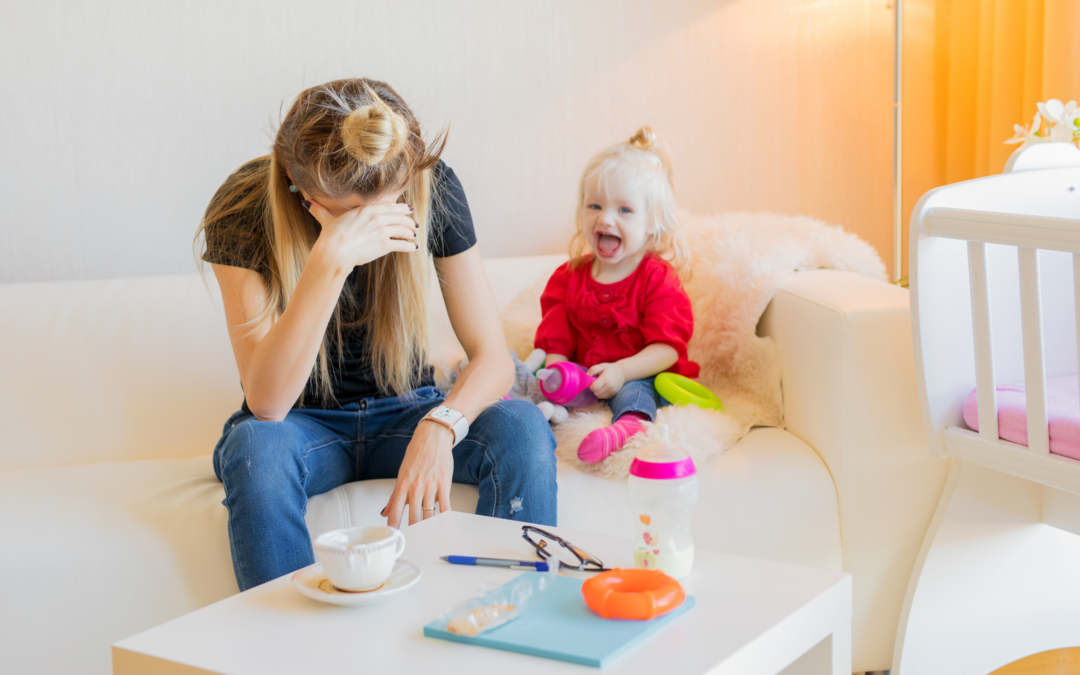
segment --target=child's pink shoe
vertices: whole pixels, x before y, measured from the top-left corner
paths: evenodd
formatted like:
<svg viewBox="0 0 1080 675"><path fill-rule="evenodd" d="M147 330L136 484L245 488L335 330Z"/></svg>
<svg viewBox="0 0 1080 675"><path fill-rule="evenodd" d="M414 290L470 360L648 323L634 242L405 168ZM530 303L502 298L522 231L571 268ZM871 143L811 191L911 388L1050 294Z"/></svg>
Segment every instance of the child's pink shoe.
<svg viewBox="0 0 1080 675"><path fill-rule="evenodd" d="M578 459L585 463L598 463L614 452L620 449L630 437L646 430L641 420L646 418L635 413L627 413L610 426L592 431L582 441L577 451Z"/></svg>

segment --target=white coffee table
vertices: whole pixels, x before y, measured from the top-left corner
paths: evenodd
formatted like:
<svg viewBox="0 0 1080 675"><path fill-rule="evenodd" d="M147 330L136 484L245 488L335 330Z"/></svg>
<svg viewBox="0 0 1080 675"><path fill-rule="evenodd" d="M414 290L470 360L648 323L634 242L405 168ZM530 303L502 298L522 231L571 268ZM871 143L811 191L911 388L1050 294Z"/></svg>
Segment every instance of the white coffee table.
<svg viewBox="0 0 1080 675"><path fill-rule="evenodd" d="M406 529L407 545L403 558L417 564L424 575L417 586L378 605L350 608L326 605L302 596L291 584L290 574L119 642L112 647L114 675L182 675L198 673L237 675L294 675L298 673L424 673L432 675L498 673L517 675L559 672L599 672L589 667L423 637L422 627L447 608L470 596L482 582L505 582L522 572L494 568L454 566L441 562L438 556L450 554L532 559L531 548L521 538L521 523L450 512ZM852 581L848 574L698 550L693 575L682 582L688 594L696 596L698 605L677 621L603 670L607 673L717 673L774 675L831 636L832 656L826 656L819 672L841 675L851 674ZM609 566L633 567L630 540L553 528L557 533L603 560Z"/></svg>

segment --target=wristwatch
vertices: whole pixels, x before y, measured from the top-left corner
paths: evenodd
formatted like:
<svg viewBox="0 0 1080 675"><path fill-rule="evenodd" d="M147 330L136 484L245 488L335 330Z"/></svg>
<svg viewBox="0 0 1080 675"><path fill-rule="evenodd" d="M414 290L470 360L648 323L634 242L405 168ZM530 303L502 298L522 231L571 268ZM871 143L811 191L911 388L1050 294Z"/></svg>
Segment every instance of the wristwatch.
<svg viewBox="0 0 1080 675"><path fill-rule="evenodd" d="M469 427L468 421L462 413L445 406L438 406L430 411L421 421L428 420L438 423L450 429L454 435L454 447L465 438L468 433Z"/></svg>

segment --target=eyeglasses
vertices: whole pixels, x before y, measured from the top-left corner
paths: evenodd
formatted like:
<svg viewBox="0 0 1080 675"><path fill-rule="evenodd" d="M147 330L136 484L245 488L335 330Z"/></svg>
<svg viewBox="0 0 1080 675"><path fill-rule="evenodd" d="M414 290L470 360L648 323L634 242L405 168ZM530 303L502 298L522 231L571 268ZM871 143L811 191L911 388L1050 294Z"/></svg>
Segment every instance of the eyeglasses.
<svg viewBox="0 0 1080 675"><path fill-rule="evenodd" d="M544 530L527 524L522 529L522 537L531 544L541 558L550 563L554 560L559 563L560 568L567 568L582 571L593 571L598 572L607 570L599 559L560 537Z"/></svg>

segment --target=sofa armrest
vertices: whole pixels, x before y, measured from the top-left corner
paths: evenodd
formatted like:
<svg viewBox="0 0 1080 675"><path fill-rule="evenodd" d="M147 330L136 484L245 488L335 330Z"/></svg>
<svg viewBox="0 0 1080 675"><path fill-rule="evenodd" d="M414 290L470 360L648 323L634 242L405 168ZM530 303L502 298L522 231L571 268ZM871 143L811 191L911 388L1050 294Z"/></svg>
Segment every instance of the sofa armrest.
<svg viewBox="0 0 1080 675"><path fill-rule="evenodd" d="M778 341L783 357L782 380L786 428L814 448L828 467L836 487L839 506L844 570L853 573L855 614L853 643L857 646L853 664L854 671L890 669L897 625L911 570L945 482L949 464L930 455L923 430L916 383L907 290L850 272L829 269L794 274L772 301L761 320L757 331Z"/></svg>

